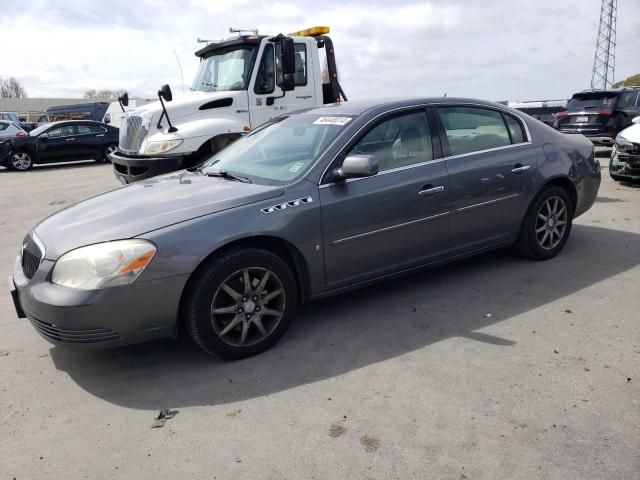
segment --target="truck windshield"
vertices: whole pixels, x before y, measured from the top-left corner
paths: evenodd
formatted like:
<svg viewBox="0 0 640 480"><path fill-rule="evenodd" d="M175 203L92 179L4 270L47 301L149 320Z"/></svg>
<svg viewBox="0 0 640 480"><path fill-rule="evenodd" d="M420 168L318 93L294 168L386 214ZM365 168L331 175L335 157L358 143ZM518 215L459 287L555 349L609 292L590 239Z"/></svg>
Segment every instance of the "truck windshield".
<svg viewBox="0 0 640 480"><path fill-rule="evenodd" d="M216 52L202 60L193 84L192 90L199 91L220 91L243 90L247 87L256 49L255 45L241 45L233 48L229 48Z"/></svg>
<svg viewBox="0 0 640 480"><path fill-rule="evenodd" d="M354 117L345 115L335 116L326 116L310 114L297 114L265 125L236 141L205 162L202 168L203 173L210 174L226 172L247 177L255 183L271 183L280 184L289 182L303 175L328 146Z"/></svg>

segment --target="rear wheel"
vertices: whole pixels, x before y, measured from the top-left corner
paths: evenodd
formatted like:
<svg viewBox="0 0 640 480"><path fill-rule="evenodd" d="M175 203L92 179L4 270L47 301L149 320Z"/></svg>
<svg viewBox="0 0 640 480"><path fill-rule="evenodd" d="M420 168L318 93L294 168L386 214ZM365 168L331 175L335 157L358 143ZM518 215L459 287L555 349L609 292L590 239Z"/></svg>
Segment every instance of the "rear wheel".
<svg viewBox="0 0 640 480"><path fill-rule="evenodd" d="M21 150L13 154L10 161L10 165L13 170L22 171L30 170L33 166L33 159L29 153L23 150Z"/></svg>
<svg viewBox="0 0 640 480"><path fill-rule="evenodd" d="M244 248L231 251L210 261L197 275L189 285L183 308L184 321L191 336L198 345L208 353L228 359L238 359L257 354L269 348L280 339L288 327L295 311L297 299L297 287L292 271L282 259L266 250L251 248Z"/></svg>
<svg viewBox="0 0 640 480"><path fill-rule="evenodd" d="M525 256L538 260L543 260L551 258L558 254L564 246L569 236L572 227L573 207L571 199L566 190L556 185L549 185L541 192L529 208L525 217L517 243L518 250Z"/></svg>
<svg viewBox="0 0 640 480"><path fill-rule="evenodd" d="M109 144L104 147L101 160L102 162L107 163L111 162L111 160L110 156L117 151L117 144Z"/></svg>

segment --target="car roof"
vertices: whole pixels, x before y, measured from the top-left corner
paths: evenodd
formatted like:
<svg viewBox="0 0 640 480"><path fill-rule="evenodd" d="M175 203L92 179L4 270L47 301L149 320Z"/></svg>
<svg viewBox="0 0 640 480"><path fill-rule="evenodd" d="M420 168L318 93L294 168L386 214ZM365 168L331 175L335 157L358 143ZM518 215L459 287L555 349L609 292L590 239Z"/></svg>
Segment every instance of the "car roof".
<svg viewBox="0 0 640 480"><path fill-rule="evenodd" d="M509 107L495 102L470 98L456 97L410 97L407 98L369 99L357 100L353 100L314 107L296 112L297 113L309 113L325 115L334 115L338 114L349 115L360 115L366 112L374 110L385 110L425 104L461 104L496 107L507 111L511 110Z"/></svg>

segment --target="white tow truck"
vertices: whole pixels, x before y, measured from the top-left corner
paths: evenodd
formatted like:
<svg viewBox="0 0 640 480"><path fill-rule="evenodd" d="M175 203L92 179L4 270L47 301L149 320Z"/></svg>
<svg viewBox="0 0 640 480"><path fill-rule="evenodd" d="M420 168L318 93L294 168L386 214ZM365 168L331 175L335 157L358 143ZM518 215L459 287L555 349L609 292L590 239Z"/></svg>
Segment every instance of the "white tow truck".
<svg viewBox="0 0 640 480"><path fill-rule="evenodd" d="M271 119L293 111L324 104L347 100L339 84L333 45L328 27L314 27L288 35L265 36L255 33L244 36L241 30L237 36L209 44L195 53L201 62L190 92L173 98L169 86L164 84L158 92L159 101L125 112L120 125L119 148L111 157L115 175L124 183L130 183L168 172L195 166L245 133Z"/></svg>

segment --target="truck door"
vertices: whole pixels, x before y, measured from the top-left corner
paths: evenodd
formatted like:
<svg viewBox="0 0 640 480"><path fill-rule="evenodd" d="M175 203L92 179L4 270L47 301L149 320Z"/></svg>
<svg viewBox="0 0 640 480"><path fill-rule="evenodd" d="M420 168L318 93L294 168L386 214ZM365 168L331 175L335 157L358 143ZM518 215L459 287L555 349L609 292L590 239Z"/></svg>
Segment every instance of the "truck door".
<svg viewBox="0 0 640 480"><path fill-rule="evenodd" d="M280 44L265 41L260 55L260 59L249 90L249 111L251 127L255 128L270 119L287 113L321 104L323 99L316 98L315 89L315 82L319 82L319 72L314 72L314 63L308 57L316 52L310 49L305 42L295 42L295 89L284 94L280 86L282 79L282 72L280 66Z"/></svg>

